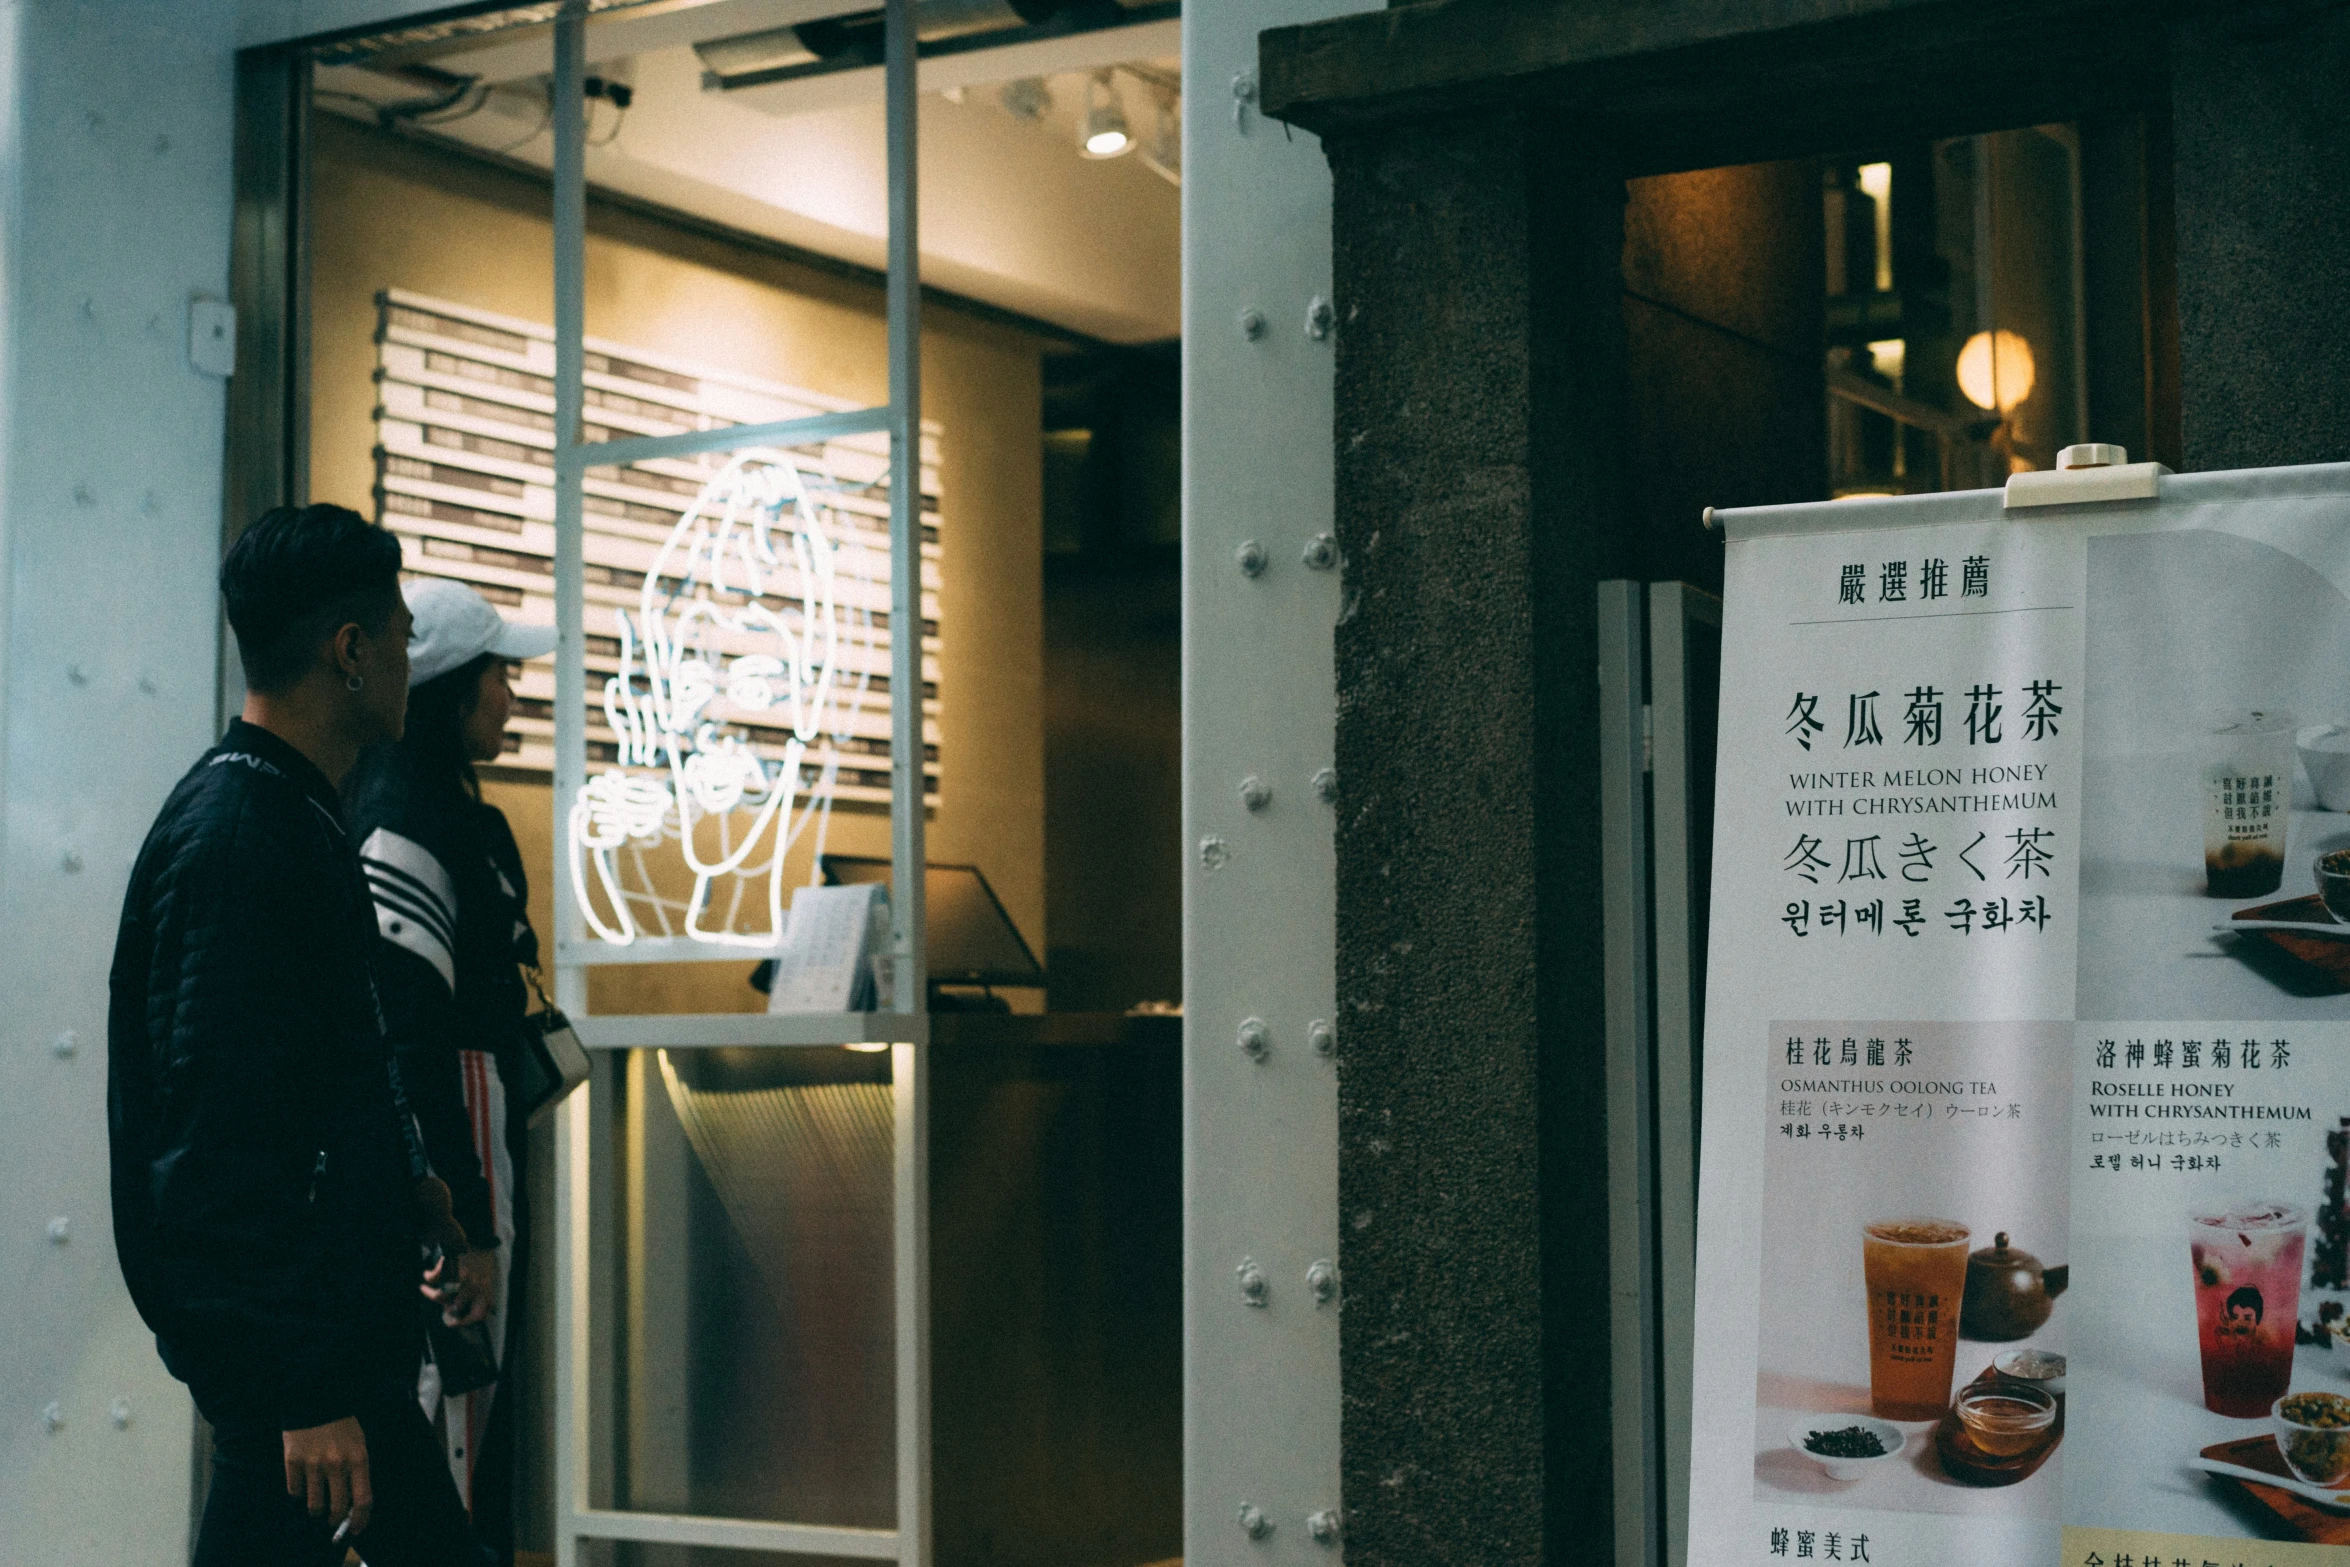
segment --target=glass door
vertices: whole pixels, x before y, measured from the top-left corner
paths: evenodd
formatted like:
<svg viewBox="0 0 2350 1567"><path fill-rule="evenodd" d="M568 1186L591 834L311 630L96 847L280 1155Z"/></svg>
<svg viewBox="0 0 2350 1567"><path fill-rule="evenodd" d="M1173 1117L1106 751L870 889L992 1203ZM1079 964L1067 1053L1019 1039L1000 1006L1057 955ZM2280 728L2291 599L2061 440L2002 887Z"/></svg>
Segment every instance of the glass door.
<svg viewBox="0 0 2350 1567"><path fill-rule="evenodd" d="M881 406L684 415L623 388L629 373L585 338L586 0L569 0L554 21L554 584L558 635L553 724L558 998L595 1056L594 1077L560 1112L556 1133L556 1559L570 1567L597 1541L819 1557L928 1563L930 1553L924 909L925 693L936 598L926 595L916 253L914 41L911 0L886 0L889 400ZM785 863L823 835L838 791L879 782L859 760L886 752L893 872L886 900L802 899ZM768 1013L595 1014L588 979L598 967L752 959L778 954ZM762 1367L798 1421L760 1420L739 1385L693 1376L685 1335L728 1332L730 1281L698 1252L744 1261L784 1316L765 1315L716 1364ZM724 1462L701 1463L712 1429L766 1478L730 1486ZM760 1355L786 1337L805 1353ZM655 503L692 490L683 513Z"/></svg>

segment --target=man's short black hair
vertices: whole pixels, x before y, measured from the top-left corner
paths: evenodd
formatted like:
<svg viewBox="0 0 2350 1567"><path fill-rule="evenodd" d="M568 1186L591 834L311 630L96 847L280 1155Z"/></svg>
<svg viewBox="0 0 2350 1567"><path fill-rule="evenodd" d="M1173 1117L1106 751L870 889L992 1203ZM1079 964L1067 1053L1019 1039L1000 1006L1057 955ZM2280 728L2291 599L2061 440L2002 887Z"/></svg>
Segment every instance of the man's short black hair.
<svg viewBox="0 0 2350 1567"><path fill-rule="evenodd" d="M2264 1301L2258 1288L2247 1285L2238 1288L2226 1298L2225 1308L2230 1315L2239 1309L2248 1309L2253 1313L2256 1323L2264 1321Z"/></svg>
<svg viewBox="0 0 2350 1567"><path fill-rule="evenodd" d="M238 538L222 563L220 584L250 690L273 695L292 688L308 673L320 641L345 624L356 622L375 634L389 621L399 600L400 543L394 536L345 507L319 504L302 507L282 506L268 511Z"/></svg>

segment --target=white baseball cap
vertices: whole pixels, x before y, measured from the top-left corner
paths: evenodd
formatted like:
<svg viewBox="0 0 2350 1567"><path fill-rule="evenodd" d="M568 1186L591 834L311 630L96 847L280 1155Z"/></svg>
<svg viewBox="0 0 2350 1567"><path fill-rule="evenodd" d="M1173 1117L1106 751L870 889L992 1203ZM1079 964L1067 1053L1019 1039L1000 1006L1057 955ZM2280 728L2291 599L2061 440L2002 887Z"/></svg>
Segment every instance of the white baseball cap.
<svg viewBox="0 0 2350 1567"><path fill-rule="evenodd" d="M408 645L411 689L488 653L510 660L539 657L554 650L558 634L553 626L527 625L507 620L478 593L464 584L444 578L425 578L404 583L403 594L413 619Z"/></svg>

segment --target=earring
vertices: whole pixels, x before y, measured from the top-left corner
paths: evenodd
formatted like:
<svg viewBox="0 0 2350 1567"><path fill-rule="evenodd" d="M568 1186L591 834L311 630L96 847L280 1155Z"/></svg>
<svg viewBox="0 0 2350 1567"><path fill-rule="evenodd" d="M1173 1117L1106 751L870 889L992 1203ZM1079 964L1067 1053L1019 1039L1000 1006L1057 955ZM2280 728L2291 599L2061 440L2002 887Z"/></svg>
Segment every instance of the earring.
<svg viewBox="0 0 2350 1567"><path fill-rule="evenodd" d="M363 676L355 673L348 677L346 683L347 689L355 693L361 691L365 684Z"/></svg>

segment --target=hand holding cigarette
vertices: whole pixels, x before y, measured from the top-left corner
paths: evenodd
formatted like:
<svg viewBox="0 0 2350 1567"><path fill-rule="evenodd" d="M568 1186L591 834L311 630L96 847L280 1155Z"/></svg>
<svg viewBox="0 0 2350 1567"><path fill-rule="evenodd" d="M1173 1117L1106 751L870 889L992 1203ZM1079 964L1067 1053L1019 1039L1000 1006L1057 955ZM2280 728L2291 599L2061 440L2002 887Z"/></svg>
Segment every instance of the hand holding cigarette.
<svg viewBox="0 0 2350 1567"><path fill-rule="evenodd" d="M366 1438L357 1418L348 1416L328 1424L282 1433L287 1494L305 1499L310 1516L337 1521L336 1542L363 1533L372 1514L373 1499Z"/></svg>

